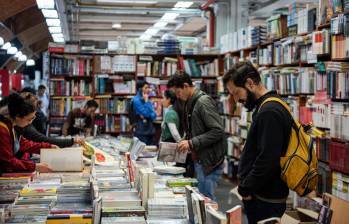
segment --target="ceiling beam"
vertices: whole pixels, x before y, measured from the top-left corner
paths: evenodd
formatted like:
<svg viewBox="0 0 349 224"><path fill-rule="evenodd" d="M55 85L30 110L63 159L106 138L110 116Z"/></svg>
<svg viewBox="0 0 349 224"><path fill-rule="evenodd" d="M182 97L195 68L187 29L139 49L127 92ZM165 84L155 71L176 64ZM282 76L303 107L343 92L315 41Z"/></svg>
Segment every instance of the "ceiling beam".
<svg viewBox="0 0 349 224"><path fill-rule="evenodd" d="M37 25L45 21L45 20L41 12L37 7L38 6L35 6L28 8L25 10L12 17L7 19L4 23L4 24L12 30L15 35L17 35L32 27Z"/></svg>
<svg viewBox="0 0 349 224"><path fill-rule="evenodd" d="M8 18L12 17L21 12L27 9L36 5L36 1L34 0L1 0L0 9L0 21L3 21L7 19Z"/></svg>

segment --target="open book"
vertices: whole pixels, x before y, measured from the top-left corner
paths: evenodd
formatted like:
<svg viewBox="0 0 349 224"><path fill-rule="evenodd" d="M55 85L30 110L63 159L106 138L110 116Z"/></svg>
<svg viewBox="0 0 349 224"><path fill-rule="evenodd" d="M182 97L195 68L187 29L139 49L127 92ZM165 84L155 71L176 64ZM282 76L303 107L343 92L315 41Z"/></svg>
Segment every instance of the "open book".
<svg viewBox="0 0 349 224"><path fill-rule="evenodd" d="M187 151L185 152L181 152L178 150L177 149L177 143L165 142L160 142L159 146L159 150L158 161L166 162L170 162L185 163L187 155Z"/></svg>

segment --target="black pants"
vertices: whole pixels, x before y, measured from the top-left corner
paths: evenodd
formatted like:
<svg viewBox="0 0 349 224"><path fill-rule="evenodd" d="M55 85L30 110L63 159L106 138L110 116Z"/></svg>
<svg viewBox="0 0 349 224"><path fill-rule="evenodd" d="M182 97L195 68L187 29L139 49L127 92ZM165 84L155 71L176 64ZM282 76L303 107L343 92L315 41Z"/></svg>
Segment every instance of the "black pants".
<svg viewBox="0 0 349 224"><path fill-rule="evenodd" d="M284 213L286 209L286 203L271 203L263 201L260 200L254 197L253 198L252 200L243 200L245 214L247 215L248 223L249 224L255 224L259 221L270 218L275 217L281 218Z"/></svg>

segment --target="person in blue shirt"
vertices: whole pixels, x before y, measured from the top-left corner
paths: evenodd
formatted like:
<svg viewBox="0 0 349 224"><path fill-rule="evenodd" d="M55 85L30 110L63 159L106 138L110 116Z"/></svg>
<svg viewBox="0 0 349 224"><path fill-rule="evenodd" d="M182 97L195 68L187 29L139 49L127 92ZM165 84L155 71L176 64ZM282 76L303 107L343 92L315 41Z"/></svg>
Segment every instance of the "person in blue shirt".
<svg viewBox="0 0 349 224"><path fill-rule="evenodd" d="M149 99L150 88L148 83L144 81L139 81L137 84L137 95L133 99L133 104L132 104L134 112L137 116L137 120L135 123L135 131L134 136L139 138L143 142L148 145L153 145L153 140L155 133L155 128L153 122L156 118L156 113L152 104Z"/></svg>

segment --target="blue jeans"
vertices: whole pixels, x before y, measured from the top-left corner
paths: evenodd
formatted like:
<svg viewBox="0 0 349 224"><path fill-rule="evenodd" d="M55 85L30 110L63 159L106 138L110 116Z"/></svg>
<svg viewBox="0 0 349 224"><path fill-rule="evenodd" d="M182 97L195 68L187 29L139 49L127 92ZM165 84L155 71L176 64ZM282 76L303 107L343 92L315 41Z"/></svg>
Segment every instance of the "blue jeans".
<svg viewBox="0 0 349 224"><path fill-rule="evenodd" d="M200 193L204 194L207 197L211 198L212 200L216 200L214 193L217 186L218 181L221 177L223 173L224 163L223 163L214 169L209 175L205 175L204 172L202 165L197 162L194 162L196 177L198 180L198 186Z"/></svg>

